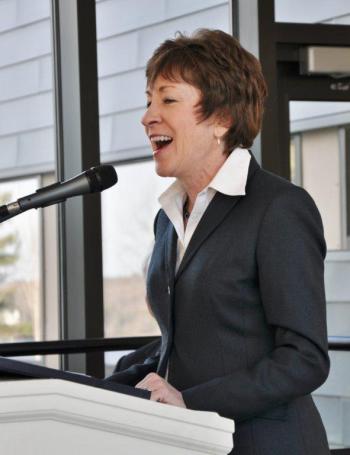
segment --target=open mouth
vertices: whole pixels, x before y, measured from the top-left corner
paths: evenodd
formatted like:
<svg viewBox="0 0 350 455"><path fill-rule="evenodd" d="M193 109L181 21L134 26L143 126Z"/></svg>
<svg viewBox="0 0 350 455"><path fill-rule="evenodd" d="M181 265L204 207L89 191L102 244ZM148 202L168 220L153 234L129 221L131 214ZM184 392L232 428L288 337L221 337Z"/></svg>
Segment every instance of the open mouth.
<svg viewBox="0 0 350 455"><path fill-rule="evenodd" d="M170 144L173 140L173 138L169 136L163 135L159 135L157 136L151 136L151 141L154 153L157 153L162 150Z"/></svg>

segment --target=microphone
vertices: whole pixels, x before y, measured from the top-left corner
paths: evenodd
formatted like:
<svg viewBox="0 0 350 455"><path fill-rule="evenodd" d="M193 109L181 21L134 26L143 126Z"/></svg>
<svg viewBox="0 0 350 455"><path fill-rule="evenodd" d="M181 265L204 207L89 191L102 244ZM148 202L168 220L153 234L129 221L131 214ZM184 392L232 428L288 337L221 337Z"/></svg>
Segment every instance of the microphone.
<svg viewBox="0 0 350 455"><path fill-rule="evenodd" d="M37 209L58 203L63 202L68 198L89 193L101 192L117 183L118 178L115 170L112 165L100 165L89 169L78 175L64 182L57 182L53 184L37 190L35 193L23 197L14 202L0 206L0 223L21 213L33 208Z"/></svg>

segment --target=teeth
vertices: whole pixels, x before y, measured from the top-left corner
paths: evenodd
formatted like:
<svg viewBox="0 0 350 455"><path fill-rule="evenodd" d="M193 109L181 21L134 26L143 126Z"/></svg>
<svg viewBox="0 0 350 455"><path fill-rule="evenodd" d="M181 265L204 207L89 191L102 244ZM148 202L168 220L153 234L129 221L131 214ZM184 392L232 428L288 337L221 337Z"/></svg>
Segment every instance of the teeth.
<svg viewBox="0 0 350 455"><path fill-rule="evenodd" d="M169 136L159 135L161 136L155 136L151 137L151 141L153 142L168 141L172 140L173 139Z"/></svg>

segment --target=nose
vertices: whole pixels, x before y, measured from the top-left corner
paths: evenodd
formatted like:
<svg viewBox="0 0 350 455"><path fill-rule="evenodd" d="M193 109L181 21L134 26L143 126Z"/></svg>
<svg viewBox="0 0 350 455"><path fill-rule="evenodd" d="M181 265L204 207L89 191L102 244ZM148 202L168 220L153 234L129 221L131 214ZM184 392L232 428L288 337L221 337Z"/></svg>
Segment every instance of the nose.
<svg viewBox="0 0 350 455"><path fill-rule="evenodd" d="M148 127L161 121L161 117L160 113L155 104L156 103L152 103L147 109L141 119L141 123L146 127Z"/></svg>

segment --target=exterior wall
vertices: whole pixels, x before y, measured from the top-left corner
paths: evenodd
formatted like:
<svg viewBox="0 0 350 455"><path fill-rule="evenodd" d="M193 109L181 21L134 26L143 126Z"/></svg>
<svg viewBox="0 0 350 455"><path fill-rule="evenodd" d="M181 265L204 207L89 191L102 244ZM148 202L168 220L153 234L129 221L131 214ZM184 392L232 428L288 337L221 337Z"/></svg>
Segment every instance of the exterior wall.
<svg viewBox="0 0 350 455"><path fill-rule="evenodd" d="M51 36L50 11L50 0L34 0L30 2L23 0L3 0L0 4L0 151L0 176L4 177L18 173L25 174L54 168L54 142L53 119Z"/></svg>
<svg viewBox="0 0 350 455"><path fill-rule="evenodd" d="M190 32L201 27L220 28L228 32L229 1L211 0L182 1L160 0L101 0L96 3L98 42L101 153L103 160L112 160L145 155L149 152L139 120L144 109L145 99L144 65L156 46L165 39L173 36L177 30ZM55 165L54 120L50 0L1 0L0 5L0 151L0 177L39 172L54 171Z"/></svg>
<svg viewBox="0 0 350 455"><path fill-rule="evenodd" d="M348 0L309 0L306 2L291 0L275 0L275 21L282 22L314 23L318 22L336 24L350 24L350 9Z"/></svg>
<svg viewBox="0 0 350 455"><path fill-rule="evenodd" d="M147 61L157 46L167 38L173 38L177 31L190 33L199 28L204 27L217 28L229 32L229 6L227 1L213 0L192 1L152 0L137 1L105 0L97 3L98 64L99 80L100 129L102 160L113 160L139 156L149 156L149 147L140 120L145 108L145 85L144 68ZM137 15L129 12L137 10Z"/></svg>
<svg viewBox="0 0 350 455"><path fill-rule="evenodd" d="M323 221L328 250L341 249L341 203L340 180L339 146L338 129L334 128L316 131L306 132L302 133L302 170L303 186L313 197L320 211Z"/></svg>
<svg viewBox="0 0 350 455"><path fill-rule="evenodd" d="M334 352L330 352L331 364L331 368L329 377L324 385L319 388L314 394L315 401L322 416L327 429L328 439L333 447L350 447L350 436L349 432L350 424L350 390L349 383L350 371L349 352ZM327 254L325 270L325 277L327 308L327 312L328 332L330 336L349 336L350 318L350 284L349 280L350 272L350 251L334 251Z"/></svg>
<svg viewBox="0 0 350 455"><path fill-rule="evenodd" d="M143 156L151 158L151 150L140 120L145 110L145 95L146 83L144 71L147 60L158 45L167 38L173 38L177 31L189 33L201 27L217 28L229 32L229 1L210 0L182 1L164 0L105 0L97 3L98 66L99 78L100 132L101 159L111 161ZM117 186L102 194L104 292L105 334L111 336L153 334L160 332L148 312L145 300L145 288L142 267L149 254L153 239L153 219L159 208L157 197L170 184L169 180L156 177L152 162L118 166L119 181Z"/></svg>
<svg viewBox="0 0 350 455"><path fill-rule="evenodd" d="M348 278L350 274L350 256L349 251L341 250L341 222L342 194L341 176L342 170L340 157L342 153L342 145L338 127L318 130L300 132L301 141L301 164L302 185L313 197L320 210L323 220L328 247L328 252L325 265L325 280L327 307L328 332L330 336L349 336L350 318L350 287ZM326 426L329 441L332 447L344 447L350 445L348 430L350 426L350 392L348 381L350 373L349 352L330 352L331 362L331 368L329 377L325 384L314 393L314 398Z"/></svg>
<svg viewBox="0 0 350 455"><path fill-rule="evenodd" d="M177 30L190 32L201 27L219 28L229 32L229 1L210 0L101 0L97 3L97 15L101 151L103 160L113 160L149 155L149 150L139 120L144 109L145 97L144 66L154 48L166 38L172 37ZM0 0L0 178L53 171L55 167L54 120L52 72L51 17L50 0ZM349 353L332 353L332 372L327 383L316 392L315 398L325 420L330 440L336 445L350 444L349 437L345 430L350 427ZM329 335L349 335L350 319L350 290L349 286L350 260L348 252L328 253L326 268L326 281ZM350 23L349 6L348 0L329 2L317 0L302 2L291 0L276 0L276 20L308 22ZM304 143L305 150L311 150L309 155L304 157L307 175L305 182L310 188L315 184L311 159L315 152L312 142L312 133L306 133ZM344 116L336 117L340 112L328 112L319 106L317 111L329 115L326 122L344 123ZM114 309L115 284L109 276L106 285L110 306ZM326 153L333 147L330 135L321 152L324 160L330 160L332 166L337 162ZM326 228L335 232L329 235L337 244L338 236L329 216ZM112 235L112 226L117 218L117 213L104 228L108 236ZM314 114L310 113L299 120L299 125L307 123ZM152 216L147 221L147 229L151 232ZM57 330L56 322L51 320L52 330ZM47 324L46 336L53 333ZM155 200L155 194L149 194L149 200ZM348 115L349 110L341 109L343 114ZM137 331L139 326L141 318L137 318ZM334 187L334 201L338 194ZM338 210L335 203L331 210ZM110 212L106 206L105 213ZM154 210L153 204L149 212Z"/></svg>

